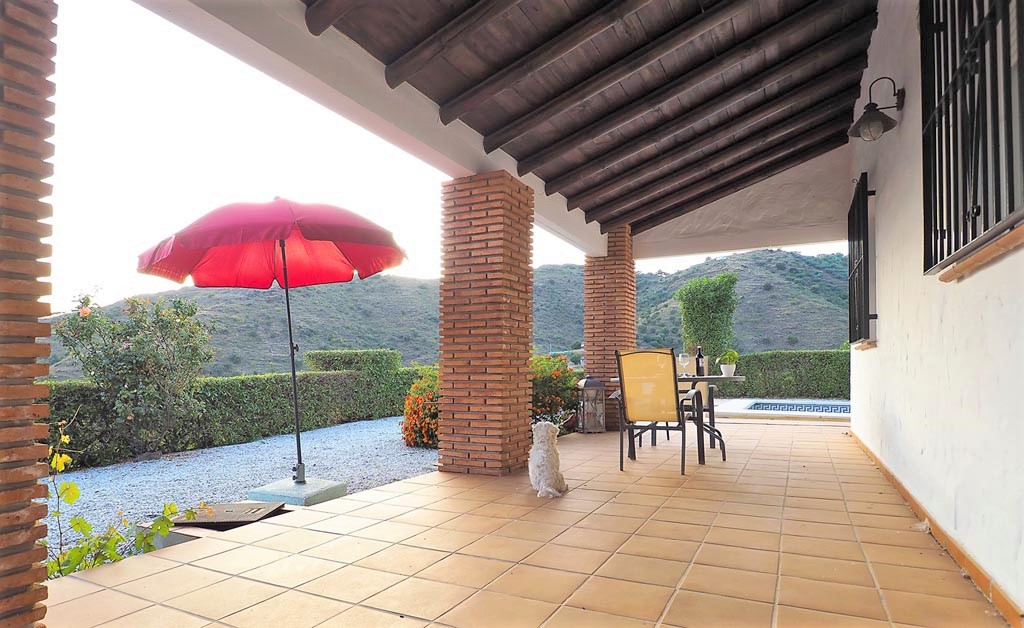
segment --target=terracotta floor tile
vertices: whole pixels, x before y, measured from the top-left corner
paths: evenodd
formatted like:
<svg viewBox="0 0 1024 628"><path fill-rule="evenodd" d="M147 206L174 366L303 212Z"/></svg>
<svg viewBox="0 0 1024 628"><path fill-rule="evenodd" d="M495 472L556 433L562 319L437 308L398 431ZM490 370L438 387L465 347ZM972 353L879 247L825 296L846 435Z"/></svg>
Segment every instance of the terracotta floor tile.
<svg viewBox="0 0 1024 628"><path fill-rule="evenodd" d="M64 602L75 599L103 590L102 586L80 579L74 576L66 576L47 581L47 606L55 606ZM146 580L156 576L151 576L140 580ZM218 574L220 578L227 577Z"/></svg>
<svg viewBox="0 0 1024 628"><path fill-rule="evenodd" d="M234 529L215 533L215 538L241 543L253 543L293 529L287 526L283 526L257 521Z"/></svg>
<svg viewBox="0 0 1024 628"><path fill-rule="evenodd" d="M256 546L291 553L298 553L336 539L336 534L300 528L301 529L293 529L257 542L252 545Z"/></svg>
<svg viewBox="0 0 1024 628"><path fill-rule="evenodd" d="M538 542L506 537L492 536L487 536L461 549L460 553L464 554L515 562L522 560L540 548L542 544Z"/></svg>
<svg viewBox="0 0 1024 628"><path fill-rule="evenodd" d="M446 557L449 553L424 548L401 545L394 545L354 563L358 566L366 568L406 575L412 575Z"/></svg>
<svg viewBox="0 0 1024 628"><path fill-rule="evenodd" d="M796 607L880 620L887 620L878 591L873 587L864 587L784 576L780 579L780 589L779 604Z"/></svg>
<svg viewBox="0 0 1024 628"><path fill-rule="evenodd" d="M963 576L961 572L905 567L879 563L873 563L872 568L880 588L906 592L979 601L983 601L982 595L971 580Z"/></svg>
<svg viewBox="0 0 1024 628"><path fill-rule="evenodd" d="M875 528L861 528L855 530L861 542L883 545L929 549L941 549L933 537L929 534L921 532L901 530L891 530Z"/></svg>
<svg viewBox="0 0 1024 628"><path fill-rule="evenodd" d="M530 506L524 506L509 504L491 503L487 503L469 512L474 515L512 519L516 519L532 511L536 507Z"/></svg>
<svg viewBox="0 0 1024 628"><path fill-rule="evenodd" d="M514 520L492 533L499 536L504 536L542 542L548 542L564 532L567 528L566 526L535 522Z"/></svg>
<svg viewBox="0 0 1024 628"><path fill-rule="evenodd" d="M210 537L206 537L181 543L152 552L148 556L163 558L185 563L194 561L237 548L242 547L240 544Z"/></svg>
<svg viewBox="0 0 1024 628"><path fill-rule="evenodd" d="M784 502L784 506L788 508L804 508L822 510L832 510L840 512L847 512L846 503L838 500L818 499L809 498L791 497L787 496Z"/></svg>
<svg viewBox="0 0 1024 628"><path fill-rule="evenodd" d="M782 524L780 519L730 514L722 512L718 514L714 522L714 527L724 527L745 530L776 533L780 532Z"/></svg>
<svg viewBox="0 0 1024 628"><path fill-rule="evenodd" d="M547 544L520 562L533 565L590 574L596 570L611 556L610 552L580 548L555 544Z"/></svg>
<svg viewBox="0 0 1024 628"><path fill-rule="evenodd" d="M842 541L801 536L787 535L783 534L781 544L781 551L787 553L836 559L864 561L865 559L859 543L852 541Z"/></svg>
<svg viewBox="0 0 1024 628"><path fill-rule="evenodd" d="M564 602L586 579L585 575L570 572L527 565L517 565L489 584L486 589L522 598L529 598L557 604Z"/></svg>
<svg viewBox="0 0 1024 628"><path fill-rule="evenodd" d="M459 514L441 511L419 508L393 518L392 521L402 523L425 526L436 526L456 518Z"/></svg>
<svg viewBox="0 0 1024 628"><path fill-rule="evenodd" d="M636 531L639 527L645 523L646 519L631 517L626 517L603 515L594 513L589 515L576 524L574 528L582 528L630 534Z"/></svg>
<svg viewBox="0 0 1024 628"><path fill-rule="evenodd" d="M618 492L596 490L582 488L571 490L567 496L572 499L579 500L583 500L601 502L605 502L616 496ZM595 504L595 508L601 504Z"/></svg>
<svg viewBox="0 0 1024 628"><path fill-rule="evenodd" d="M422 628L427 625L424 621L405 617L401 615L369 608L356 606L349 609L319 625L317 628Z"/></svg>
<svg viewBox="0 0 1024 628"><path fill-rule="evenodd" d="M862 527L880 528L894 530L910 530L921 522L915 517L899 517L883 515L856 513L851 513L850 518L854 525Z"/></svg>
<svg viewBox="0 0 1024 628"><path fill-rule="evenodd" d="M349 604L297 591L287 591L279 595L271 598L222 619L223 623L241 628L261 628L269 626L287 626L291 628L311 628L349 608Z"/></svg>
<svg viewBox="0 0 1024 628"><path fill-rule="evenodd" d="M465 532L484 534L488 534L502 527L508 523L511 519L494 518L468 514L462 514L448 521L438 525L438 527Z"/></svg>
<svg viewBox="0 0 1024 628"><path fill-rule="evenodd" d="M427 530L426 526L421 526L388 521L383 521L362 529L352 532L353 536L391 542L398 542Z"/></svg>
<svg viewBox="0 0 1024 628"><path fill-rule="evenodd" d="M358 603L371 596L376 594L405 579L402 575L350 565L338 570L314 579L298 588L303 591L352 603Z"/></svg>
<svg viewBox="0 0 1024 628"><path fill-rule="evenodd" d="M228 574L203 569L189 565L180 565L178 567L120 585L117 590L158 603L213 584L228 578ZM51 592L47 604L57 604L53 584L48 584ZM68 578L62 578L55 582L63 584L65 580L72 580Z"/></svg>
<svg viewBox="0 0 1024 628"><path fill-rule="evenodd" d="M865 562L841 560L796 554L783 553L781 563L781 575L799 577L809 579L871 587L875 586L870 570Z"/></svg>
<svg viewBox="0 0 1024 628"><path fill-rule="evenodd" d="M654 627L653 623L639 620L566 606L561 606L545 625L545 628L648 628Z"/></svg>
<svg viewBox="0 0 1024 628"><path fill-rule="evenodd" d="M265 583L241 578L231 578L168 600L163 604L188 612L213 619L220 619L286 591L286 589Z"/></svg>
<svg viewBox="0 0 1024 628"><path fill-rule="evenodd" d="M614 551L630 538L630 534L575 527L571 527L551 541L556 544L567 545L588 549L594 549L604 551Z"/></svg>
<svg viewBox="0 0 1024 628"><path fill-rule="evenodd" d="M508 496L508 493L484 488L474 488L460 494L459 499L465 499L479 501L486 503L490 502L494 502Z"/></svg>
<svg viewBox="0 0 1024 628"><path fill-rule="evenodd" d="M277 525L297 527L303 527L331 517L331 514L323 511L303 508L297 508L280 515L276 515L266 521ZM393 495L387 495L387 497L393 497Z"/></svg>
<svg viewBox="0 0 1024 628"><path fill-rule="evenodd" d="M889 626L888 622L812 610L786 606L778 606L777 628L884 628Z"/></svg>
<svg viewBox="0 0 1024 628"><path fill-rule="evenodd" d="M975 628L983 628L987 626L1004 628L1006 624L991 605L982 602L886 590L883 593L891 617L894 622L940 628L958 628L968 626Z"/></svg>
<svg viewBox="0 0 1024 628"><path fill-rule="evenodd" d="M535 628L541 625L559 606L538 600L520 598L488 591L480 591L439 618L440 623L460 628Z"/></svg>
<svg viewBox="0 0 1024 628"><path fill-rule="evenodd" d="M536 492L531 489L529 493L509 493L502 496L495 503L522 506L527 506L533 508L544 506L550 503L553 498L545 497L537 497Z"/></svg>
<svg viewBox="0 0 1024 628"><path fill-rule="evenodd" d="M771 603L775 600L776 575L741 570L694 564L688 572L680 587L687 590Z"/></svg>
<svg viewBox="0 0 1024 628"><path fill-rule="evenodd" d="M850 524L850 516L845 512L827 509L785 507L783 514L784 519L809 522L839 524L846 525Z"/></svg>
<svg viewBox="0 0 1024 628"><path fill-rule="evenodd" d="M861 543L868 560L874 563L882 563L901 566L915 567L959 572L959 568L954 562L944 551L937 549L908 548L893 546Z"/></svg>
<svg viewBox="0 0 1024 628"><path fill-rule="evenodd" d="M314 510L337 514L343 514L366 506L366 502L359 501L343 498L338 498L309 507ZM393 494L392 499L396 498Z"/></svg>
<svg viewBox="0 0 1024 628"><path fill-rule="evenodd" d="M848 541L855 541L856 537L853 527L849 525L845 525L825 523L818 523L802 521L783 520L782 526L782 530L784 534Z"/></svg>
<svg viewBox="0 0 1024 628"><path fill-rule="evenodd" d="M270 549L252 546L242 546L223 553L208 557L194 562L194 566L232 574L238 574L287 557L288 553Z"/></svg>
<svg viewBox="0 0 1024 628"><path fill-rule="evenodd" d="M46 625L55 628L61 628L71 626L78 628L89 628L130 614L149 606L149 602L133 597L112 589L107 589L52 606L48 605L45 621Z"/></svg>
<svg viewBox="0 0 1024 628"><path fill-rule="evenodd" d="M191 615L182 611L162 606L154 605L100 625L100 628L198 628L209 625L208 620ZM49 614L46 619L49 625L59 628L59 624L54 624Z"/></svg>
<svg viewBox="0 0 1024 628"><path fill-rule="evenodd" d="M565 603L570 606L649 621L657 621L674 591L670 588L597 577L593 577L586 581Z"/></svg>
<svg viewBox="0 0 1024 628"><path fill-rule="evenodd" d="M656 508L664 505L669 498L661 496L632 493L622 493L613 499L608 503L615 504L628 504L654 507Z"/></svg>
<svg viewBox="0 0 1024 628"><path fill-rule="evenodd" d="M314 523L309 525L304 529L339 534L348 534L361 529L367 528L378 523L378 520L342 514L334 516Z"/></svg>
<svg viewBox="0 0 1024 628"><path fill-rule="evenodd" d="M727 545L772 551L778 551L781 535L773 533L714 527L706 535L705 542L723 545Z"/></svg>
<svg viewBox="0 0 1024 628"><path fill-rule="evenodd" d="M592 512L602 505L604 500L598 501L583 499L579 499L571 497L563 497L553 501L551 504L544 507L558 510L564 510L573 512L588 513Z"/></svg>
<svg viewBox="0 0 1024 628"><path fill-rule="evenodd" d="M350 516L381 520L385 520L393 518L411 511L412 507L381 503L375 503L349 513Z"/></svg>
<svg viewBox="0 0 1024 628"><path fill-rule="evenodd" d="M319 558L348 563L355 562L393 545L388 542L349 536L342 536L333 541L318 546L304 552L302 554Z"/></svg>
<svg viewBox="0 0 1024 628"><path fill-rule="evenodd" d="M406 494L402 494L380 503L417 508L421 508L441 500L438 498L424 495Z"/></svg>
<svg viewBox="0 0 1024 628"><path fill-rule="evenodd" d="M626 554L686 562L691 561L700 544L694 541L683 541L642 536L637 535L629 538L617 551Z"/></svg>
<svg viewBox="0 0 1024 628"><path fill-rule="evenodd" d="M416 577L481 589L516 563L459 554L452 554L418 573Z"/></svg>
<svg viewBox="0 0 1024 628"><path fill-rule="evenodd" d="M675 587L679 582L689 563L676 561L617 553L612 556L597 570L596 575L605 577L650 584Z"/></svg>
<svg viewBox="0 0 1024 628"><path fill-rule="evenodd" d="M678 540L699 541L703 540L707 534L709 529L708 526L662 521L649 520L635 532L639 535Z"/></svg>
<svg viewBox="0 0 1024 628"><path fill-rule="evenodd" d="M721 512L730 514L770 518L775 518L777 519L782 517L783 508L779 506L769 505L726 502L721 508Z"/></svg>
<svg viewBox="0 0 1024 628"><path fill-rule="evenodd" d="M665 616L664 625L668 625L689 628L769 628L772 624L772 604L689 591L679 591L673 600Z"/></svg>
<svg viewBox="0 0 1024 628"><path fill-rule="evenodd" d="M581 520L587 514L570 511L558 510L545 507L533 510L522 517L521 520L538 522L564 526L570 526Z"/></svg>
<svg viewBox="0 0 1024 628"><path fill-rule="evenodd" d="M673 497L666 500L663 506L667 508L674 508L715 513L719 512L724 506L726 502L720 501L712 501L682 497Z"/></svg>
<svg viewBox="0 0 1024 628"><path fill-rule="evenodd" d="M456 513L467 513L489 503L481 501L451 498L444 498L436 501L424 507L428 509Z"/></svg>
<svg viewBox="0 0 1024 628"><path fill-rule="evenodd" d="M338 562L301 555L293 555L241 574L245 577L288 588L294 588L304 583L333 571L343 566Z"/></svg>
<svg viewBox="0 0 1024 628"><path fill-rule="evenodd" d="M778 552L715 544L704 543L694 559L694 563L772 574L776 574L778 570L779 558Z"/></svg>
<svg viewBox="0 0 1024 628"><path fill-rule="evenodd" d="M135 557L131 560L124 560L77 572L76 577L104 587L112 587L158 573L179 566L177 562L156 557L150 554Z"/></svg>
<svg viewBox="0 0 1024 628"><path fill-rule="evenodd" d="M380 502L388 499L394 497L394 494L389 492L371 489L349 494L345 497L347 499L372 503Z"/></svg>
<svg viewBox="0 0 1024 628"><path fill-rule="evenodd" d="M716 517L715 513L706 511L674 508L661 508L651 517L653 520L674 522L679 523L684 523L707 526L712 524Z"/></svg>
<svg viewBox="0 0 1024 628"><path fill-rule="evenodd" d="M477 589L417 578L409 578L369 598L363 605L407 615L417 618L432 620L436 619L475 593Z"/></svg>
<svg viewBox="0 0 1024 628"><path fill-rule="evenodd" d="M440 528L432 528L404 540L401 544L448 552L453 552L483 537L484 535Z"/></svg>
<svg viewBox="0 0 1024 628"><path fill-rule="evenodd" d="M622 503L616 499L604 504L593 513L597 515L606 515L622 517L632 517L636 518L647 519L657 511L657 507L636 504Z"/></svg>
<svg viewBox="0 0 1024 628"><path fill-rule="evenodd" d="M866 502L848 501L846 504L847 510L852 513L859 513L879 515L884 515L900 517L915 517L914 513L908 506L901 504L890 504Z"/></svg>

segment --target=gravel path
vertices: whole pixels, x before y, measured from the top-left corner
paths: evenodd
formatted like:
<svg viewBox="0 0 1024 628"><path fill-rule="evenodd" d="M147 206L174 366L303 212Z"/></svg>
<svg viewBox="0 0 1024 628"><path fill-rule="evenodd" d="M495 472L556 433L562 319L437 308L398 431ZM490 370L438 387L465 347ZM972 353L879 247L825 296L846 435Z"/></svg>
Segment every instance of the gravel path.
<svg viewBox="0 0 1024 628"><path fill-rule="evenodd" d="M63 509L64 516L84 515L96 527L115 522L121 510L130 521L148 520L160 512L165 502L175 502L183 509L203 501L213 503L244 500L249 489L290 477L295 460L294 434L271 437L249 443L165 455L157 460L125 463L64 473L60 478L78 483L82 496L74 505ZM398 417L348 423L302 433L302 446L308 477L347 482L349 493L363 490L432 471L437 460L437 450L406 447L402 441ZM56 543L55 526L51 522L50 541Z"/></svg>

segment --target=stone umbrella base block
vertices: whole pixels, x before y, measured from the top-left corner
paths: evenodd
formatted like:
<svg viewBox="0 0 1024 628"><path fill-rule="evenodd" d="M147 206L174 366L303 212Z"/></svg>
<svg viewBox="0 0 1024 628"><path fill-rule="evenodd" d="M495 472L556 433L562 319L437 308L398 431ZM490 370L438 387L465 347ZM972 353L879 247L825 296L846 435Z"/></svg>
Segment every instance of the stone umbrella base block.
<svg viewBox="0 0 1024 628"><path fill-rule="evenodd" d="M305 483L299 484L290 479L274 482L249 491L248 500L270 502L283 502L290 505L309 506L345 496L347 492L346 484L334 481L311 478L307 478Z"/></svg>

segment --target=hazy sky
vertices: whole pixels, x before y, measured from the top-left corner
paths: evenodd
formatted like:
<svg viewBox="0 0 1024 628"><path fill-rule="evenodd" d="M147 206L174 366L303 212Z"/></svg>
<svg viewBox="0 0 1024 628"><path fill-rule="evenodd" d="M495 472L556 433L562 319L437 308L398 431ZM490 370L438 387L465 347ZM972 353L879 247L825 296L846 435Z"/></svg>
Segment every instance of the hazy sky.
<svg viewBox="0 0 1024 628"><path fill-rule="evenodd" d="M55 133L53 303L56 311L67 309L76 295L88 292L104 303L134 294L172 289L176 283L135 273L138 253L212 209L234 201L263 201L279 196L299 201L323 202L351 209L392 230L409 258L394 274L437 278L440 270L440 184L447 176L196 37L127 0L61 0L58 19ZM583 262L582 252L538 228L535 237L535 265ZM640 270L677 270L705 257L639 261ZM840 251L845 246L833 244L797 248L807 253Z"/></svg>

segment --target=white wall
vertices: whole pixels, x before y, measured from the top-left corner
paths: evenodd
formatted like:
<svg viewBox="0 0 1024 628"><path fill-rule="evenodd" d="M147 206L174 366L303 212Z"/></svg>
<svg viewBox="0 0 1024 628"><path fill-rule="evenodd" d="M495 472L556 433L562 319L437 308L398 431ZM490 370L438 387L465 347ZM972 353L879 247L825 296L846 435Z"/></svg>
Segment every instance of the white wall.
<svg viewBox="0 0 1024 628"><path fill-rule="evenodd" d="M866 100L868 82L886 74L907 90L906 106L898 116L899 126L875 143L854 140L851 179L866 171L877 194L872 200L878 347L852 353L853 430L933 516L1019 606L1024 606L1024 249L1019 249L957 284L940 283L936 277L923 275L923 228L919 43L916 3L905 0L881 0L879 26L874 33L858 111Z"/></svg>

